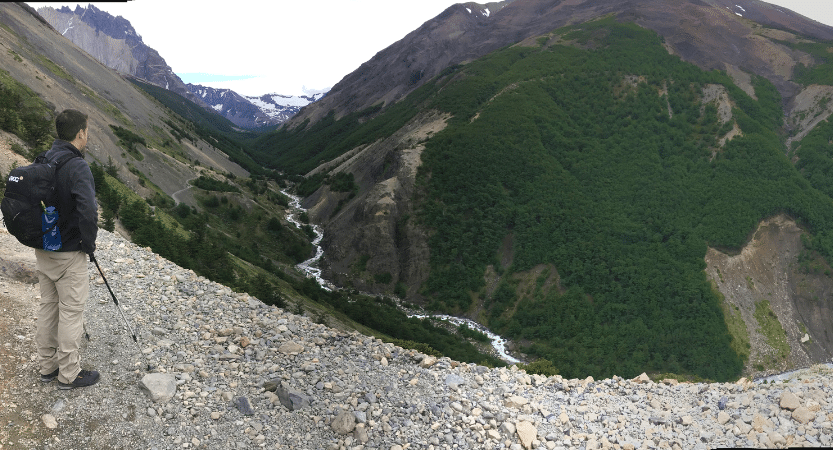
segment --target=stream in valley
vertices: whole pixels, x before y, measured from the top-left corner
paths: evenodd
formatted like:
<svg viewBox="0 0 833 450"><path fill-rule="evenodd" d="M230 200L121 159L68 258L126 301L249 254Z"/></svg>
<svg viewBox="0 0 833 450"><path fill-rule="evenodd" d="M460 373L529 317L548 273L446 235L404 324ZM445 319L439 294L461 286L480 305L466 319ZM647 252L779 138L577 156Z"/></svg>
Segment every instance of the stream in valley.
<svg viewBox="0 0 833 450"><path fill-rule="evenodd" d="M469 319L446 315L418 314L403 309L409 317L424 318L429 318L446 321L456 326L465 325L484 334L489 337L492 346L501 359L510 364L522 362L509 354L506 348L506 340L490 331L480 324ZM306 276L314 278L324 289L331 291L338 288L322 277L322 270L317 266L323 254L323 249L320 244L323 238L323 229L317 225L310 224L316 236L312 242L315 248L315 256L297 265L296 268L303 272ZM299 216L306 211L301 205L300 197L290 194L286 191L281 192L290 199L290 206L287 213L287 220L295 225L300 229L306 225L300 221ZM400 301L394 297L397 305L401 305Z"/></svg>

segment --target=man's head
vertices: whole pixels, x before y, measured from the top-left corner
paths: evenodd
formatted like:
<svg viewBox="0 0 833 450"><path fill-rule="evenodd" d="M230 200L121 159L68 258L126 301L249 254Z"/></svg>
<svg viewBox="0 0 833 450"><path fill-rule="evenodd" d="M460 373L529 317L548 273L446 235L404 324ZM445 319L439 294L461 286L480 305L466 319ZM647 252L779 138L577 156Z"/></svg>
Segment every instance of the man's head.
<svg viewBox="0 0 833 450"><path fill-rule="evenodd" d="M68 109L60 113L56 119L56 129L59 139L70 142L81 151L85 149L87 142L87 115L76 110Z"/></svg>

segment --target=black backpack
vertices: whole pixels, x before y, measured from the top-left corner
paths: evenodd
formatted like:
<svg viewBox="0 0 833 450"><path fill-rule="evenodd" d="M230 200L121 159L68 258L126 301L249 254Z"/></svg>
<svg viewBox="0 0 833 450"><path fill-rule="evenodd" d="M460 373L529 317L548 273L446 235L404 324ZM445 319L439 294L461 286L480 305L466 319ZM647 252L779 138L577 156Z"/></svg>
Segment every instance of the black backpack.
<svg viewBox="0 0 833 450"><path fill-rule="evenodd" d="M56 209L58 203L56 185L56 173L67 162L79 155L71 154L54 161L47 161L44 152L37 156L32 164L12 169L7 180L5 194L0 207L7 230L21 243L27 246L40 249L57 250L46 245L44 237L47 233L57 234L59 222ZM50 228L43 225L55 223ZM57 247L60 248L60 240Z"/></svg>

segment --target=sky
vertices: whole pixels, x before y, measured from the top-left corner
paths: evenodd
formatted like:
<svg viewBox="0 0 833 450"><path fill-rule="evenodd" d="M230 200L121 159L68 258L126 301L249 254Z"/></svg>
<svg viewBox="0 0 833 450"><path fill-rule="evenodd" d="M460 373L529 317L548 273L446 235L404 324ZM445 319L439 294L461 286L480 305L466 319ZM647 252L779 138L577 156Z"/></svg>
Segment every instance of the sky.
<svg viewBox="0 0 833 450"><path fill-rule="evenodd" d="M377 53L400 39L460 0L420 0L407 2L399 0L293 0L230 1L215 3L223 7L204 7L210 3L163 0L133 0L122 2L91 2L99 9L128 20L146 45L158 51L175 73L187 83L200 84L216 88L230 88L243 95L258 96L269 93L292 95L312 94L328 89ZM772 0L768 2L782 6L823 23L833 26L833 8L826 6L827 0ZM36 9L45 5L59 8L64 4L75 10L76 2L27 3Z"/></svg>

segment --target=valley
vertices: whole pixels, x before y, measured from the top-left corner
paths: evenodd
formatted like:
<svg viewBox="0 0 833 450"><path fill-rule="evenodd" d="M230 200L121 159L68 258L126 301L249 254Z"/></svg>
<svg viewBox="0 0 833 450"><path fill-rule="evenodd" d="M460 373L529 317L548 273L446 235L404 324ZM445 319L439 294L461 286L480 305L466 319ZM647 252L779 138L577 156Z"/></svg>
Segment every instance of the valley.
<svg viewBox="0 0 833 450"><path fill-rule="evenodd" d="M742 19L723 0L638 2L517 0L474 7L457 4L377 55L278 129L253 133L198 104L140 77L117 74L78 49L32 12L6 4L0 36L4 94L45 118L77 101L90 112L93 139L88 159L95 164L104 226L118 230L172 262L270 303L345 329L353 328L390 342L471 362L501 365L474 350L477 341L451 325L442 330L398 310L391 297L428 312L471 319L513 342L526 361L552 365L565 377L634 377L643 372L721 381L760 376L830 360L832 344L829 316L833 221L831 126L833 83L828 77L833 30L755 1L746 6ZM48 144L48 136L33 136L38 121L28 116L13 130L23 155ZM307 212L286 218L296 202Z"/></svg>

